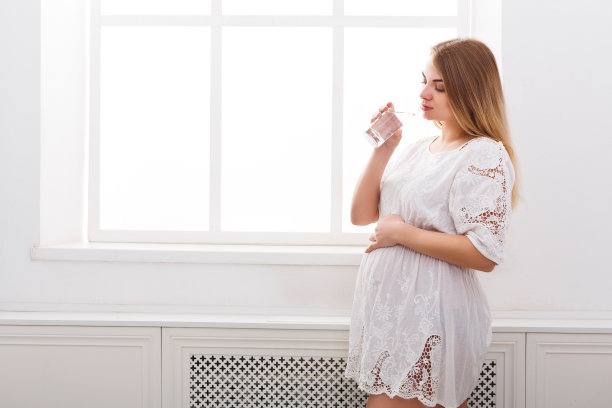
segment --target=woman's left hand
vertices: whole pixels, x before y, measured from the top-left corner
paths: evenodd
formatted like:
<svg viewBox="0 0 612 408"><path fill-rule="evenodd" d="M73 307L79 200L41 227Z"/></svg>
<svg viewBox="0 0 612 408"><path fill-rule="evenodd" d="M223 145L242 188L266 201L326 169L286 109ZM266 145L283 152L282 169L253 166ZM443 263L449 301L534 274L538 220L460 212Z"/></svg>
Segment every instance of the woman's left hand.
<svg viewBox="0 0 612 408"><path fill-rule="evenodd" d="M375 232L369 239L374 242L364 251L368 253L377 248L393 246L398 243L396 240L397 233L405 222L398 214L390 214L379 220L375 229Z"/></svg>

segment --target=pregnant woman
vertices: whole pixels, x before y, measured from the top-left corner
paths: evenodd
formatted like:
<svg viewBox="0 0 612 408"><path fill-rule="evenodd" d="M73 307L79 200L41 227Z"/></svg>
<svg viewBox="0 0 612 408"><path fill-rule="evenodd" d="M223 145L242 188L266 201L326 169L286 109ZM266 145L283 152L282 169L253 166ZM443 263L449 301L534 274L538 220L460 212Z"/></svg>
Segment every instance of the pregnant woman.
<svg viewBox="0 0 612 408"><path fill-rule="evenodd" d="M513 206L518 197L515 181L515 155L509 135L502 87L494 55L484 43L473 39L454 39L434 45L422 73L422 114L442 131L437 135L425 136L406 146L390 160L402 137L401 128L373 152L356 186L352 200L351 221L356 225L377 224L361 262L355 289L350 330L349 354L344 376L356 381L360 389L370 394L366 408L413 407L467 408L467 400L476 385L492 336L489 304L477 278L477 271L490 272L503 261L505 239ZM373 117L372 122L393 105L390 101Z"/></svg>

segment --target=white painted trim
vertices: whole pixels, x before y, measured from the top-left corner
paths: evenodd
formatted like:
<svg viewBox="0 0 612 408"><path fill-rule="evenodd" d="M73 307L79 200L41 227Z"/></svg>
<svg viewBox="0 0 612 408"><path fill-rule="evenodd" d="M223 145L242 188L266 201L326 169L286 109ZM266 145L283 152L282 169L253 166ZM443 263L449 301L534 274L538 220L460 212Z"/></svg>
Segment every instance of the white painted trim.
<svg viewBox="0 0 612 408"><path fill-rule="evenodd" d="M100 228L100 210L99 206L100 196L99 192L100 188L99 180L100 168L99 151L100 153L100 64L101 42L100 13L100 0L90 0L90 22L89 33L90 37L89 64L89 83L85 85L89 90L89 134L87 138L89 150L88 171L88 203L87 207L88 217L88 240L94 239L96 233Z"/></svg>
<svg viewBox="0 0 612 408"><path fill-rule="evenodd" d="M301 315L280 312L277 308L275 312L271 310L263 311L259 314L251 313L174 313L162 312L158 313L92 312L58 312L0 311L0 325L71 325L94 326L147 326L170 327L215 327L238 328L292 328L348 330L350 326L350 311L340 314L325 313L320 310L303 310ZM542 333L546 332L557 333L612 333L612 319L588 319L586 313L584 320L567 320L564 326L559 325L559 315L554 312L531 312L535 314L549 313L551 318L539 320L539 326L532 325L529 318L515 319L513 332L509 330L504 318L494 318L492 323L493 343L505 339L506 333ZM591 312L595 318L599 312ZM0 309L5 309L4 304L0 304Z"/></svg>
<svg viewBox="0 0 612 408"><path fill-rule="evenodd" d="M210 316L214 319L231 319L234 315L239 323L243 317L282 316L286 321L286 316L302 318L337 317L346 318L351 315L351 306L343 308L305 307L261 306L246 305L236 306L203 305L195 304L162 304L158 303L110 304L71 302L59 303L35 302L33 307L33 302L0 302L0 313L11 313L12 317L28 319L41 317L48 320L57 315L70 321L91 317L101 325L131 325L132 320L144 319L142 325L147 326L150 319L165 319L169 321L165 326L173 326L171 322L183 316L189 321L193 321L201 326L201 322L207 322Z"/></svg>
<svg viewBox="0 0 612 408"><path fill-rule="evenodd" d="M369 245L369 237L372 233L355 233L307 232L255 232L249 231L245 232L229 231L216 232L198 231L132 231L99 230L90 232L88 240L100 243L158 243L193 244L236 244L241 245L245 244L262 245L346 245L365 246ZM375 225L371 225L371 230L373 233Z"/></svg>
<svg viewBox="0 0 612 408"><path fill-rule="evenodd" d="M326 16L225 16L218 15L206 16L137 16L133 15L119 16L106 16L101 16L101 23L105 26L131 26L136 25L140 26L157 25L188 26L221 26L225 27L240 26L302 27L306 26L311 27L323 26L328 27L336 26L353 27L422 27L426 28L447 27L457 27L458 16L344 16L340 15Z"/></svg>
<svg viewBox="0 0 612 408"><path fill-rule="evenodd" d="M210 89L210 137L209 160L210 165L209 186L209 230L213 233L218 233L221 229L221 204L222 164L222 142L221 138L222 130L222 112L221 108L222 102L222 27L218 26L211 26L211 57L210 64L211 68ZM212 17L220 16L222 7L221 0L212 0Z"/></svg>
<svg viewBox="0 0 612 408"><path fill-rule="evenodd" d="M297 246L231 245L170 244L110 243L102 243L90 242L53 245L41 247L37 246L31 247L31 260L60 261L107 261L130 262L153 262L235 264L264 265L336 265L355 266L359 265L364 254L365 247L345 246Z"/></svg>
<svg viewBox="0 0 612 408"><path fill-rule="evenodd" d="M525 347L526 337L525 333L518 332L508 333L500 333L494 332L489 350L485 358L496 361L497 369L496 373L497 377L496 382L496 407L502 407L525 408Z"/></svg>
<svg viewBox="0 0 612 408"><path fill-rule="evenodd" d="M332 76L332 130L330 174L331 184L330 229L331 233L342 233L343 207L343 131L344 105L344 27L339 25L333 27ZM344 0L334 0L333 9L334 16L342 16L344 13Z"/></svg>
<svg viewBox="0 0 612 408"><path fill-rule="evenodd" d="M458 23L457 27L458 37L463 38L467 38L471 37L472 26L471 9L471 0L458 0L457 7L457 13Z"/></svg>

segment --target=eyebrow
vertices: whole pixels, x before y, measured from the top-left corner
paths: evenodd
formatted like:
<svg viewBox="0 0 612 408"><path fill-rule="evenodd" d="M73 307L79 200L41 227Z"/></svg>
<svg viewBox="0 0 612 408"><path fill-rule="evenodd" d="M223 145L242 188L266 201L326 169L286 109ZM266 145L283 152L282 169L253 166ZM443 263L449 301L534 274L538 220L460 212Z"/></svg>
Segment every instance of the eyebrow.
<svg viewBox="0 0 612 408"><path fill-rule="evenodd" d="M441 79L436 79L432 80L432 82L443 82L443 80ZM422 74L425 78L425 75L422 71Z"/></svg>

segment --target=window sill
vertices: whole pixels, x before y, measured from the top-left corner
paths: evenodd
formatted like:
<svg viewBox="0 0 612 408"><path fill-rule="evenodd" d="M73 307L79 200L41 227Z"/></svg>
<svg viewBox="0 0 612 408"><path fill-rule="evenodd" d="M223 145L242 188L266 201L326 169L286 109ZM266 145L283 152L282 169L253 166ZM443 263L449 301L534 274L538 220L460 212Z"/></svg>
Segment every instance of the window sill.
<svg viewBox="0 0 612 408"><path fill-rule="evenodd" d="M337 315L331 316L299 315L247 315L172 313L134 313L100 312L28 312L0 311L0 325L18 325L101 326L197 327L246 328L271 329L309 329L332 330L350 330L350 317ZM612 333L612 316L611 312L587 311L566 312L548 311L501 311L492 313L492 332L532 333Z"/></svg>
<svg viewBox="0 0 612 408"><path fill-rule="evenodd" d="M272 265L325 265L358 266L366 248L361 246L303 246L291 245L283 246L261 245L224 245L190 244L122 243L102 243L80 242L76 243L41 246L35 246L31 248L31 259L49 261L105 261L128 262L181 263L241 264Z"/></svg>

